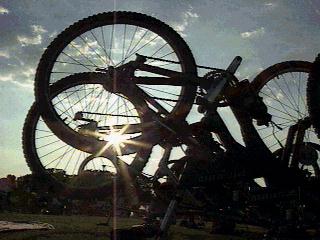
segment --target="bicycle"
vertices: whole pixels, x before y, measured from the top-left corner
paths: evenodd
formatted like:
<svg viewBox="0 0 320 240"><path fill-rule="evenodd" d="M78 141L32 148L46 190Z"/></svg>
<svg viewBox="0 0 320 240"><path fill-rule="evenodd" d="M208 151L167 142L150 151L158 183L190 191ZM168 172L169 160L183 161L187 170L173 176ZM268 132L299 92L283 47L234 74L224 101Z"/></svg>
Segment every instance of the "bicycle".
<svg viewBox="0 0 320 240"><path fill-rule="evenodd" d="M299 185L299 181L305 181L305 176L298 170L302 165L313 166L313 175L318 175L317 160L301 162L302 155L317 150L317 143L311 144L305 131L311 127L309 118L299 109L300 93L297 101L293 101L298 108L294 115L288 104L282 105L282 114L286 114L290 117L276 116L286 121L279 124L272 122L266 106L258 94L269 81L273 82L277 76L283 77L288 73L299 76L310 71L311 63L300 61L294 61L277 64L259 74L252 82L238 80L234 75L242 59L237 56L226 70L196 65L190 49L179 35L167 25L153 18L141 14L124 12L115 12L95 15L75 23L64 31L51 43L40 60L36 74L36 99L43 119L56 136L72 147L93 155L106 157L113 162L119 162L119 155L139 154L134 156L129 169L133 178L141 173L152 153L151 147L158 144L164 148L165 152L156 175L169 178L179 184L179 173L173 173L168 166L171 148L186 145L200 156L205 152L204 158L214 158L217 154L230 152L243 153L246 168L250 170L246 175L250 179L263 176L268 180L269 186L278 188ZM63 104L53 101L51 87L59 84L66 77L85 69L90 72L84 73L86 81L100 84L104 90L132 103L137 113L140 113L140 123L130 123L129 118L138 118L126 104L120 105L120 101L115 100L116 110L110 113L98 113L107 109L107 105L101 108L88 105L89 111L75 111L67 116L69 108L59 109ZM281 149L274 154L268 149L258 133L251 119L256 119L257 125L272 125L270 137L275 135L275 127L279 131L293 121L297 124L291 127L283 139L277 141ZM105 117L126 118L128 125L118 120L110 124L123 135L132 135L129 140L123 142L124 146L113 147L105 139L101 139L100 131L112 131L110 125L99 127L97 123L102 121L101 116ZM240 124L245 147L238 143L232 136L216 110L229 105ZM204 120L197 124L189 124L185 119L194 103L197 94L196 102L200 107L199 111L205 114ZM195 149L208 145L208 132L216 132L220 139L220 144L215 143L214 152L210 147L200 152ZM197 76L197 66L211 71L202 77ZM286 97L291 100L291 87L281 99L274 95L273 101L282 100ZM162 232L166 232L171 212L163 220ZM81 126L83 131L79 131L72 120L77 121L85 121L89 123ZM106 48L105 31L110 32L111 40L108 48ZM293 176L296 182L283 181L283 175ZM192 129L202 129L201 135L192 134ZM65 88L61 88L61 92L72 90L72 83ZM149 143L143 147L136 142ZM103 94L98 94L94 99L102 98ZM118 37L124 37L119 41L114 41ZM172 208L178 203L171 202ZM69 107L76 105L71 101ZM288 84L285 78L283 86ZM287 140L286 145L280 142ZM210 126L213 121L216 126ZM311 140L316 141L313 135ZM232 166L237 167L233 161ZM274 166L279 167L275 171Z"/></svg>

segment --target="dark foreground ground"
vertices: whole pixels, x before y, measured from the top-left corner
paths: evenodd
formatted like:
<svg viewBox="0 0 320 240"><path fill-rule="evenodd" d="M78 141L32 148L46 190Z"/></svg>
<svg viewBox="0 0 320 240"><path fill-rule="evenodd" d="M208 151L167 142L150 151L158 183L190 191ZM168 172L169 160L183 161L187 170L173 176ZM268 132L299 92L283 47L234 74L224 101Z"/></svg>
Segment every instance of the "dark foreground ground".
<svg viewBox="0 0 320 240"><path fill-rule="evenodd" d="M5 221L35 221L48 223L53 225L56 229L52 230L31 230L15 232L0 233L0 239L15 240L40 240L44 239L73 240L109 239L110 226L98 225L106 222L106 217L72 216L38 215L24 214L0 213L0 220ZM169 236L169 239L178 240L206 240L208 239L223 240L261 239L264 231L262 228L237 225L237 234L233 236L213 235L209 233L210 231L211 224L207 224L205 228L201 230L190 229L178 226L172 226ZM120 227L130 226L140 222L136 219L130 219L119 219L117 226Z"/></svg>

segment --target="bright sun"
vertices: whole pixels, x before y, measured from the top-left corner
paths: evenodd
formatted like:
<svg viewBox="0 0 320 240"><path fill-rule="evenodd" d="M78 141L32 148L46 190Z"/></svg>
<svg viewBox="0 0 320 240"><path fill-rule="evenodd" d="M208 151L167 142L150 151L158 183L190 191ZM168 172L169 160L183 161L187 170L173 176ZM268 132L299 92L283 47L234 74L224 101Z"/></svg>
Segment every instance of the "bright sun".
<svg viewBox="0 0 320 240"><path fill-rule="evenodd" d="M107 132L109 133L105 135L100 139L106 141L106 145L96 154L100 155L105 151L112 146L113 148L116 152L118 156L122 154L121 149L125 147L125 144L134 145L144 147L147 145L133 140L133 137L142 134L138 132L134 134L131 134L127 132L129 125L125 125L124 127L120 129L118 128L116 129L111 126L110 127L110 131Z"/></svg>
<svg viewBox="0 0 320 240"><path fill-rule="evenodd" d="M105 136L104 139L106 141L110 142L110 144L115 145L123 145L123 143L126 139L126 136L121 134L122 133L116 132L111 132L111 133Z"/></svg>
<svg viewBox="0 0 320 240"><path fill-rule="evenodd" d="M126 126L119 130L118 128L117 130L110 126L110 132L106 135L105 135L103 139L106 141L107 141L107 145L105 147L106 149L110 147L109 146L113 145L118 155L121 155L121 147L122 147L126 146L124 144L128 139L128 135L124 134L124 133L128 126Z"/></svg>

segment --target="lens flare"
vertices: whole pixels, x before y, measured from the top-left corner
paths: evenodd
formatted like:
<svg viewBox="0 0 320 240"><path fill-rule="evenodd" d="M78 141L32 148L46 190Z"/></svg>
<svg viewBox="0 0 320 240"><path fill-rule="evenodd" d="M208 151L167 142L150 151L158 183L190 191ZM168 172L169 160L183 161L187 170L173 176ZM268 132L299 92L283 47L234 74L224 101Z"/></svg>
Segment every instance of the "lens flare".
<svg viewBox="0 0 320 240"><path fill-rule="evenodd" d="M125 142L127 138L125 137L127 136L123 135L119 132L112 132L112 133L105 136L104 139L106 141L110 142L110 144L114 145L118 145L122 146L124 145L123 142Z"/></svg>

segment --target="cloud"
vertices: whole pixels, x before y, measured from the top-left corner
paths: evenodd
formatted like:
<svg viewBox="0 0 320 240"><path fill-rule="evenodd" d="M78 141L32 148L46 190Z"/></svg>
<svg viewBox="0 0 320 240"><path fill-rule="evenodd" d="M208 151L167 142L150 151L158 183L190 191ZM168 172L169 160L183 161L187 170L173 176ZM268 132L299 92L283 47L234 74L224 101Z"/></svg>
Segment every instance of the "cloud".
<svg viewBox="0 0 320 240"><path fill-rule="evenodd" d="M6 50L0 50L0 57L7 58L7 59L10 58L10 55L8 51Z"/></svg>
<svg viewBox="0 0 320 240"><path fill-rule="evenodd" d="M280 92L279 91L276 95L276 97L278 100L282 100L284 97L284 95Z"/></svg>
<svg viewBox="0 0 320 240"><path fill-rule="evenodd" d="M20 87L25 88L31 90L33 90L34 85L33 82L34 81L28 80L24 82L21 82L13 80L12 83Z"/></svg>
<svg viewBox="0 0 320 240"><path fill-rule="evenodd" d="M275 3L270 2L268 3L263 4L267 7L274 7L275 5Z"/></svg>
<svg viewBox="0 0 320 240"><path fill-rule="evenodd" d="M0 7L0 13L1 15L6 14L8 14L10 11L7 9L1 6Z"/></svg>
<svg viewBox="0 0 320 240"><path fill-rule="evenodd" d="M191 12L192 9L187 11L184 13L184 16L187 18L197 18L200 16L196 13Z"/></svg>
<svg viewBox="0 0 320 240"><path fill-rule="evenodd" d="M35 45L37 45L41 44L42 40L42 36L40 35L38 35L33 37L19 36L18 34L17 39L21 45L22 46Z"/></svg>
<svg viewBox="0 0 320 240"><path fill-rule="evenodd" d="M7 82L15 85L19 87L26 88L30 90L34 89L33 88L33 80L29 79L24 80L23 82L21 81L15 80L19 78L19 76L11 73L10 74L4 75L0 75L0 83L3 82Z"/></svg>
<svg viewBox="0 0 320 240"><path fill-rule="evenodd" d="M41 34L47 32L46 28L45 30L43 26L39 25L31 25L31 30L32 28L33 33L37 34Z"/></svg>
<svg viewBox="0 0 320 240"><path fill-rule="evenodd" d="M11 84L13 84L21 88L26 88L30 90L32 90L34 81L33 80L35 72L35 69L29 66L27 67L25 67L19 71L12 71L6 74L4 74L0 75L0 84L5 82Z"/></svg>
<svg viewBox="0 0 320 240"><path fill-rule="evenodd" d="M241 33L241 37L244 38L253 38L262 36L265 32L265 31L264 27L262 27L255 30L251 31L249 31Z"/></svg>
<svg viewBox="0 0 320 240"><path fill-rule="evenodd" d="M199 15L196 13L192 12L193 9L191 7L189 10L185 11L182 15L182 22L180 23L175 23L174 22L173 27L179 34L184 37L187 35L185 32L186 29L191 22L195 21L195 19L199 18Z"/></svg>
<svg viewBox="0 0 320 240"><path fill-rule="evenodd" d="M33 68L29 68L24 71L22 71L22 74L27 77L28 77L28 78L32 76L33 77L35 73L35 69Z"/></svg>
<svg viewBox="0 0 320 240"><path fill-rule="evenodd" d="M49 38L53 38L57 36L58 32L57 34L57 31L53 31L50 35L49 33Z"/></svg>
<svg viewBox="0 0 320 240"><path fill-rule="evenodd" d="M0 75L0 81L5 82L14 80L13 79L13 74L9 73L11 74L4 75Z"/></svg>
<svg viewBox="0 0 320 240"><path fill-rule="evenodd" d="M20 46L38 45L42 43L42 35L48 31L42 26L40 25L31 25L32 32L33 36L27 37L29 36L22 35L18 35L17 38L18 42L22 45Z"/></svg>

